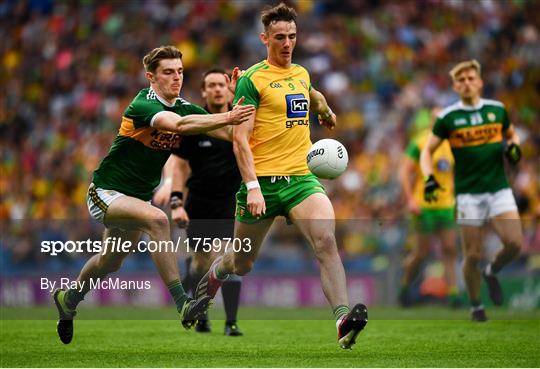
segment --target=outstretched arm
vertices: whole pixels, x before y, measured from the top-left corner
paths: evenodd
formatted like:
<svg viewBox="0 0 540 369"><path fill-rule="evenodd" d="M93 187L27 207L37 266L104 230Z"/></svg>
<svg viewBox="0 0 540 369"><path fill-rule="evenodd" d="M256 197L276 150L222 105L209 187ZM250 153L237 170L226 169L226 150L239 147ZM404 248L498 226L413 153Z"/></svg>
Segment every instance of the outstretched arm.
<svg viewBox="0 0 540 369"><path fill-rule="evenodd" d="M153 127L163 130L175 132L185 135L191 135L205 133L209 131L229 125L237 125L247 122L250 117L255 111L254 105L241 105L243 98L241 98L231 111L223 113L203 115L195 114L185 116L181 116L173 112L165 111L156 114L153 121Z"/></svg>
<svg viewBox="0 0 540 369"><path fill-rule="evenodd" d="M310 109L313 113L318 114L319 124L326 126L328 129L332 130L335 128L337 121L336 115L332 111L328 105L326 99L323 94L313 88L309 91L310 101Z"/></svg>

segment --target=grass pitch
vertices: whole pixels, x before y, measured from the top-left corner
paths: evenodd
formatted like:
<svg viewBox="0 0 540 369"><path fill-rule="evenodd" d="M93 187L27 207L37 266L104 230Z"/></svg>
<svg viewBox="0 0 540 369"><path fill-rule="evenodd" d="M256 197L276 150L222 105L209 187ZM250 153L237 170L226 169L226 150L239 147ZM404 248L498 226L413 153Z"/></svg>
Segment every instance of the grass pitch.
<svg viewBox="0 0 540 369"><path fill-rule="evenodd" d="M244 333L244 337L224 337L221 309L213 311L212 334L202 334L183 330L172 309L125 308L90 308L83 305L75 322L75 336L71 345L63 345L55 334L55 311L49 308L18 309L2 308L0 332L0 363L2 367L540 367L540 311L519 313L493 309L488 310L489 321L485 323L470 323L468 311L433 307L403 310L391 308L371 308L369 323L352 351L340 349L337 344L335 326L327 309L296 309L242 308L239 324Z"/></svg>

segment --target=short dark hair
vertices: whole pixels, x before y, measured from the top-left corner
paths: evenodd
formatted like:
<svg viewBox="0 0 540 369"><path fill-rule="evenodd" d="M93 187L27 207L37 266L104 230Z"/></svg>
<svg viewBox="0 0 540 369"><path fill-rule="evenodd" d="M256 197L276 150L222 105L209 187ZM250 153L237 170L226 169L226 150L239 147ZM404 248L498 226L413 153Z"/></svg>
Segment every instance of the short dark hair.
<svg viewBox="0 0 540 369"><path fill-rule="evenodd" d="M261 21L264 26L265 33L267 31L270 24L280 21L292 22L296 23L297 14L294 8L288 6L283 2L278 5L274 7L269 6L264 8L261 14Z"/></svg>
<svg viewBox="0 0 540 369"><path fill-rule="evenodd" d="M219 74L227 74L226 70L222 68L218 67L213 67L215 68L212 68L203 73L202 78L201 85L201 89L203 89L204 91L205 85L205 78L210 74L216 73Z"/></svg>
<svg viewBox="0 0 540 369"><path fill-rule="evenodd" d="M160 61L166 59L182 59L182 54L179 49L174 46L169 45L167 46L162 46L155 48L143 57L143 64L146 71L154 73L158 66Z"/></svg>

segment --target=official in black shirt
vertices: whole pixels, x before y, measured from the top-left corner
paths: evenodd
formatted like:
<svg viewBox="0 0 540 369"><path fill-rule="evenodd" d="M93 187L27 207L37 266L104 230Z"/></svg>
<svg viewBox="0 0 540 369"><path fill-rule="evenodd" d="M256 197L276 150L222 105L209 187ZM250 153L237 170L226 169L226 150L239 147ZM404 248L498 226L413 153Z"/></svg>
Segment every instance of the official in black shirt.
<svg viewBox="0 0 540 369"><path fill-rule="evenodd" d="M187 237L192 254L186 261L186 276L182 282L187 291L194 293L200 279L209 268L215 257L223 252L216 253L208 250L210 244L213 250L221 248L222 252L227 244L223 240L229 238L231 248L234 231L235 197L241 182L241 177L236 161L231 142L217 139L204 135L183 136L179 148L175 149L164 169L164 183L154 197L155 203L162 204L170 197L172 219L181 227L187 227ZM205 72L201 85L201 92L206 101L205 109L210 113L223 113L232 109L230 102L232 94L229 90L229 80L224 70L216 68ZM243 335L236 323L241 284L241 280L237 275L224 283L222 290L226 315L225 335L234 336ZM195 327L197 332L211 332L207 317L199 320Z"/></svg>

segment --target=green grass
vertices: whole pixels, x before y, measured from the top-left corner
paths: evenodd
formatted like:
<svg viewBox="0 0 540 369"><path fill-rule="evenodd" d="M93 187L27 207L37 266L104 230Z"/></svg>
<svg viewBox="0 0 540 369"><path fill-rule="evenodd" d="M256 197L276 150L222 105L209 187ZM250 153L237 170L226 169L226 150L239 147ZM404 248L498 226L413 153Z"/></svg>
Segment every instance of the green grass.
<svg viewBox="0 0 540 369"><path fill-rule="evenodd" d="M454 311L436 307L405 310L390 308L370 308L370 321L352 351L341 350L336 344L335 327L326 309L298 309L292 310L243 308L240 313L244 318L239 325L245 333L245 337L223 337L223 321L212 320L213 333L205 335L183 330L178 321L172 320L175 316L171 309L125 308L87 308L83 306L76 322L75 340L69 345L62 345L55 334L54 310L43 308L17 310L3 308L0 330L0 363L2 367L540 367L540 311L518 313L492 309L487 312L491 320L485 324L468 322L468 312L464 310ZM219 319L222 313L216 310L212 315ZM34 320L16 320L17 317L34 318ZM292 320L274 320L288 316ZM98 320L104 317L110 320Z"/></svg>

